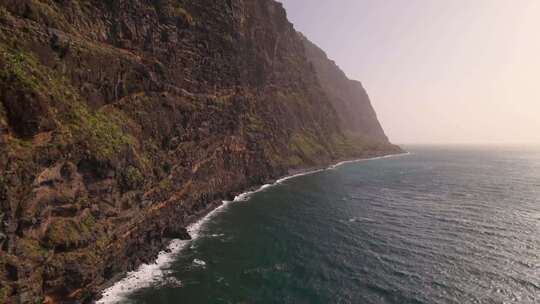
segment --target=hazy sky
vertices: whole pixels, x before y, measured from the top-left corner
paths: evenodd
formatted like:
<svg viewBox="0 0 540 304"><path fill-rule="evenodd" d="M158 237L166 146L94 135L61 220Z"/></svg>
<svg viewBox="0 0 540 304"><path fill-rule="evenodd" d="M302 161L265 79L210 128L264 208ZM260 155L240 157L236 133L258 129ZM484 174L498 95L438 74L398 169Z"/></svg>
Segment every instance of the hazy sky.
<svg viewBox="0 0 540 304"><path fill-rule="evenodd" d="M324 49L351 78L362 81L369 93L387 134L396 143L540 143L540 0L282 0L295 27Z"/></svg>

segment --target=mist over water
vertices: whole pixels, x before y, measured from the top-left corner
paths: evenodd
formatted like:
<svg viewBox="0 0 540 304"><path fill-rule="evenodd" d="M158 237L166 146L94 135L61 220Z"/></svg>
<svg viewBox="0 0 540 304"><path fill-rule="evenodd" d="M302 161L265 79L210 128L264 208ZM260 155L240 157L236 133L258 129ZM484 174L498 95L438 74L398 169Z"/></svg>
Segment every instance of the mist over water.
<svg viewBox="0 0 540 304"><path fill-rule="evenodd" d="M198 238L185 245L161 271L162 276L156 282L130 293L121 303L539 303L540 296L540 149L526 148L462 147L441 147L415 146L406 148L413 153L407 156L346 164L337 168L287 180L252 195L246 200L232 203L221 209L199 228Z"/></svg>

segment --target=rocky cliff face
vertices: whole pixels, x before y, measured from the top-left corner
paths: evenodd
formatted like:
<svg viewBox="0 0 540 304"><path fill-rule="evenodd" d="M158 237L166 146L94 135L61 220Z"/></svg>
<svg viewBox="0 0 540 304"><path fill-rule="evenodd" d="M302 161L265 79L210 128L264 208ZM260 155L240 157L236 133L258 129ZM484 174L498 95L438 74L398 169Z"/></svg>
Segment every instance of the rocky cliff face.
<svg viewBox="0 0 540 304"><path fill-rule="evenodd" d="M340 102L355 110L356 101L335 93L323 74L315 72L306 54L305 43L289 22L281 5L271 0L70 0L0 0L0 303L65 303L89 301L107 283L144 262L149 262L173 238L189 238L184 227L242 190L286 174L288 170L328 164L340 159L374 156L400 151L386 141L363 141L346 135L345 128L381 137L382 131L373 129L374 112L361 104L357 111L367 118L357 124L344 120ZM361 86L350 85L361 93ZM363 127L369 119L369 129Z"/></svg>
<svg viewBox="0 0 540 304"><path fill-rule="evenodd" d="M327 56L324 51L314 44L301 34L299 34L304 44L308 60L312 63L318 77L321 85L329 99L332 103L340 119L340 124L343 130L350 136L360 138L365 141L388 143L388 139L385 134L378 120L368 95L360 82L354 80L350 80L340 68L331 60Z"/></svg>

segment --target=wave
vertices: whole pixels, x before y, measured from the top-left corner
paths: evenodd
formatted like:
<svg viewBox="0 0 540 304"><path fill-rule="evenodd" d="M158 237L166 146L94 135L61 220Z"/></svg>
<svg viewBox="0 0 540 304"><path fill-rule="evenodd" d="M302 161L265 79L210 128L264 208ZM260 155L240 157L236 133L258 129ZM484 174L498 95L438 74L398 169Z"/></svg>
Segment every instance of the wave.
<svg viewBox="0 0 540 304"><path fill-rule="evenodd" d="M281 184L286 181L297 177L309 175L328 170L335 169L343 165L357 162L387 158L406 155L410 153L403 153L399 154L388 155L380 157L343 161L326 168L312 170L294 174L277 180L271 184L266 184L253 191L247 191L236 196L233 201L223 201L223 204L218 207L196 222L187 227L188 232L193 240L173 240L170 244L167 249L159 253L157 258L154 263L141 265L134 271L127 273L125 277L113 285L102 292L102 298L95 302L98 304L110 304L122 302L130 294L136 290L151 287L167 279L168 272L167 269L175 259L175 257L193 241L198 238L202 227L217 214L222 211L233 202L238 202L247 201L254 194L274 186ZM178 282L179 287L182 282Z"/></svg>
<svg viewBox="0 0 540 304"><path fill-rule="evenodd" d="M98 304L109 304L118 303L126 299L126 297L134 291L140 289L151 287L161 282L167 278L168 273L167 269L175 259L180 252L187 247L191 240L172 240L167 249L159 253L157 258L154 263L148 264L143 264L134 271L128 272L124 278L102 292L102 298L95 302ZM213 210L198 221L187 227L187 231L193 239L198 238L203 225L220 212L224 210L231 202L223 200L223 204ZM181 285L180 281L177 285Z"/></svg>
<svg viewBox="0 0 540 304"><path fill-rule="evenodd" d="M198 259L194 259L193 262L194 265L200 266L202 267L206 266L206 262L202 260Z"/></svg>
<svg viewBox="0 0 540 304"><path fill-rule="evenodd" d="M382 156L377 157L360 159L343 161L328 167L329 170L335 169L342 166L346 164L355 163L365 161L369 161L383 159L397 157L402 156L406 156L412 154L409 152L404 152L406 153L394 154L393 154Z"/></svg>

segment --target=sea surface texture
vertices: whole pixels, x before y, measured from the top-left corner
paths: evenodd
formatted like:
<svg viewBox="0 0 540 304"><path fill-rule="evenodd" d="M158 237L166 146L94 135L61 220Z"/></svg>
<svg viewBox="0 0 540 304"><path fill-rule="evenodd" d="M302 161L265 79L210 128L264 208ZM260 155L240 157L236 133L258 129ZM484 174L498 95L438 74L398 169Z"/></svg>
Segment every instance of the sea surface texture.
<svg viewBox="0 0 540 304"><path fill-rule="evenodd" d="M289 179L225 205L197 227L195 240L176 246L162 264L144 266L141 271L131 274L132 282L121 282L103 301L126 303L431 303L540 303L540 149L511 147L416 147L407 147L411 155L350 163L332 169Z"/></svg>

